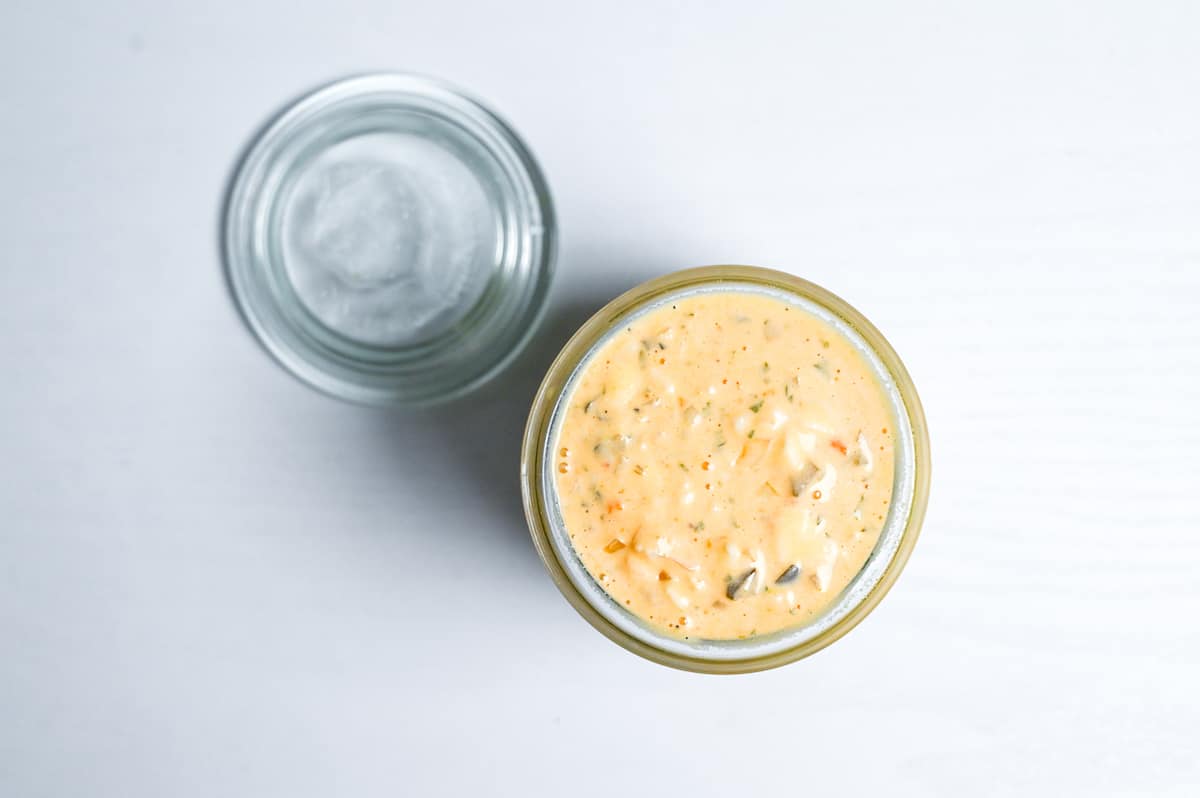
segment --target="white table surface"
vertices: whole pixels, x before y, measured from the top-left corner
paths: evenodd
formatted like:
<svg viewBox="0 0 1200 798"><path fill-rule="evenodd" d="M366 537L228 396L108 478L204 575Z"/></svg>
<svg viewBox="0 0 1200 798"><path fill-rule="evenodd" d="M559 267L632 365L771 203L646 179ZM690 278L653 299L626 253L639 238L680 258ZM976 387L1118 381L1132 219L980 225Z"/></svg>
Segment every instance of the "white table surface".
<svg viewBox="0 0 1200 798"><path fill-rule="evenodd" d="M0 796L25 796L838 795L1199 795L1200 769L1200 5L1193 2L811 3L314 2L94 3L4 3L0 23ZM517 442L532 389L556 348L585 315L625 287L667 270L717 261L779 266L828 286L872 317L904 357L926 402L934 448L934 488L924 535L896 590L855 632L814 658L770 673L721 679L675 672L636 659L595 633L560 597L535 558L518 504ZM334 77L380 67L439 74L485 97L514 122L541 159L555 192L563 242L548 326L514 372L492 390L454 409L404 415L341 404L294 382L255 345L229 302L216 246L220 200L233 160L254 129L287 98Z"/></svg>

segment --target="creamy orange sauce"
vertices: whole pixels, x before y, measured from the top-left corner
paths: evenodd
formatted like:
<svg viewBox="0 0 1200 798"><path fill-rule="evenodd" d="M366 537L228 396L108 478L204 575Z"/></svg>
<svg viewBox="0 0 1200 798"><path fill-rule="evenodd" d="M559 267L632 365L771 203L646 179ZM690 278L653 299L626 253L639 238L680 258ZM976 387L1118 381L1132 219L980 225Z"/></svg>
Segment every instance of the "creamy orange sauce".
<svg viewBox="0 0 1200 798"><path fill-rule="evenodd" d="M730 290L684 297L634 320L591 356L567 400L554 449L554 474L564 526L586 569L613 599L650 624L675 636L716 640L746 638L805 623L826 607L859 572L879 538L893 493L894 427L889 402L874 372L854 345L825 321L778 298Z"/></svg>

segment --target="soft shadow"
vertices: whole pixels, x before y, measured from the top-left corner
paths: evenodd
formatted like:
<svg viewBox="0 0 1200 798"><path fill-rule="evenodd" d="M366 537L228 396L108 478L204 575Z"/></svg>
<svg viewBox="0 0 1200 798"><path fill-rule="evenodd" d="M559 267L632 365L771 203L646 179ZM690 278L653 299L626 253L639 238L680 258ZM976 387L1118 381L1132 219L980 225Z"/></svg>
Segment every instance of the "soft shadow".
<svg viewBox="0 0 1200 798"><path fill-rule="evenodd" d="M478 491L486 497L493 510L504 516L523 516L519 470L521 442L533 399L550 364L577 329L619 291L577 299L550 309L540 329L518 361L494 382L474 395L432 413L435 423L456 442L454 449L460 465L469 476Z"/></svg>
<svg viewBox="0 0 1200 798"><path fill-rule="evenodd" d="M669 268L656 268L639 257L605 247L584 247L562 252L560 262L569 258L580 283L569 293L553 291L547 314L524 351L501 375L475 393L443 407L420 411L365 408L368 446L381 447L373 453L402 474L421 467L422 457L413 455L424 445L448 452L449 466L457 472L485 505L492 522L480 530L463 530L464 534L481 534L513 543L534 558L524 518L519 477L521 439L532 400L551 362L574 332L603 305L628 288ZM257 128L236 155L225 178L214 231L216 248L229 301L254 339L261 344L234 290L225 238L225 221L230 209L237 176L261 136L296 103L319 85L291 98Z"/></svg>
<svg viewBox="0 0 1200 798"><path fill-rule="evenodd" d="M576 245L562 252L559 262L570 262L571 277L559 273L546 315L523 352L503 373L478 391L447 405L422 411L388 410L369 411L366 440L401 475L420 467L421 458L413 454L425 445L446 453L444 463L451 477L469 487L472 502L482 504L487 520L477 528L448 531L487 545L510 546L533 566L537 559L530 538L522 504L520 477L521 442L532 401L552 361L579 327L613 298L645 280L670 270L670 265L611 246Z"/></svg>
<svg viewBox="0 0 1200 798"><path fill-rule="evenodd" d="M519 468L521 441L533 398L551 362L576 330L594 313L628 286L620 285L606 293L600 289L584 298L576 297L551 308L526 349L504 373L478 391L448 405L414 413L400 410L379 411L375 416L377 426L371 438L392 449L387 455L401 467L412 467L413 439L433 442L448 453L454 467L488 509L488 517L496 520L483 533L507 539L532 553L523 514Z"/></svg>
<svg viewBox="0 0 1200 798"><path fill-rule="evenodd" d="M480 534L513 542L532 554L523 514L519 476L520 443L532 400L550 363L573 333L597 310L627 288L662 270L652 269L637 256L588 245L560 255L560 262L570 257L574 271L586 283L569 286L574 290L552 292L550 307L531 341L504 373L471 395L443 407L420 411L365 408L367 437L365 446L380 447L370 452L402 475L422 467L421 447L430 447L447 454L448 466L470 486L474 497L483 502L493 523L481 530L464 530L464 534ZM236 155L225 178L214 231L216 247L229 300L254 339L261 344L234 289L225 237L225 221L230 211L237 177L261 136L300 100L318 87L312 87L290 99L256 129Z"/></svg>

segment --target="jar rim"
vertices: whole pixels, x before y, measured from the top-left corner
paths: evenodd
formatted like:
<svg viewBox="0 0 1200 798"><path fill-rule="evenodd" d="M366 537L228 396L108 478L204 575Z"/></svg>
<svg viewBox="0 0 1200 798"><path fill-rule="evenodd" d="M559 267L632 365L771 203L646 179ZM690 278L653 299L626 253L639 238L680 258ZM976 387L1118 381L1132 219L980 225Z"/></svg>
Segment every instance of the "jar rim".
<svg viewBox="0 0 1200 798"><path fill-rule="evenodd" d="M896 580L916 542L926 509L929 481L929 441L923 410L910 376L891 345L864 316L839 297L810 282L783 272L751 266L708 266L674 272L641 284L614 299L589 319L566 344L548 370L533 403L525 431L521 462L522 494L528 526L538 553L560 592L591 625L619 645L653 662L685 670L712 673L738 673L769 669L811 655L846 634L874 609ZM596 583L557 529L547 452L557 430L556 414L573 387L574 379L616 327L670 299L697 291L734 291L747 289L783 294L820 308L859 338L890 378L898 403L893 403L901 420L902 441L909 453L906 494L893 501L894 544L885 553L882 540L851 584L818 618L755 641L681 641L657 631L611 601ZM855 596L850 589L873 567L875 571ZM897 456L898 490L901 465Z"/></svg>

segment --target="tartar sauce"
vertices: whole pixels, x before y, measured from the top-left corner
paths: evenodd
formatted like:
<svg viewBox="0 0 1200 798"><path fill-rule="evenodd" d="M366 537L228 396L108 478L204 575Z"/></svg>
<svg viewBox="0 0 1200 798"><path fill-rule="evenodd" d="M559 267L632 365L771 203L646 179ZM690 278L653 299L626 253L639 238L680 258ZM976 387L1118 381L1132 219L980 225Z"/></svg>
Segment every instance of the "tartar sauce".
<svg viewBox="0 0 1200 798"><path fill-rule="evenodd" d="M827 322L781 299L740 290L681 297L632 321L592 354L574 386L553 448L557 499L571 543L591 575L614 600L653 626L674 636L717 640L748 638L807 622L829 605L862 568L878 539L892 500L895 446L893 417L879 379L853 344Z"/></svg>

